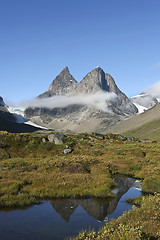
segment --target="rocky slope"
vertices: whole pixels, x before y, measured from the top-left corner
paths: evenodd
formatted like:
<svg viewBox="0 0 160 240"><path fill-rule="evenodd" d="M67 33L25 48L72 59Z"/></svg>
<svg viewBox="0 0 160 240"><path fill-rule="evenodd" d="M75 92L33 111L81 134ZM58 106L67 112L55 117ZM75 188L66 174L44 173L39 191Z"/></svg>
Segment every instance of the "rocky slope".
<svg viewBox="0 0 160 240"><path fill-rule="evenodd" d="M15 122L15 118L14 117L7 109L7 107L6 107L2 97L0 95L0 119L2 120L6 120L10 121Z"/></svg>
<svg viewBox="0 0 160 240"><path fill-rule="evenodd" d="M153 107L158 103L158 99L154 97L153 98L150 94L143 92L145 93L141 93L140 95L135 96L130 99L135 106L139 108L140 107L144 108L143 109L142 113L145 110L149 109Z"/></svg>
<svg viewBox="0 0 160 240"><path fill-rule="evenodd" d="M147 131L149 135L155 134L154 135L154 136L159 135L160 131L159 125L160 121L160 105L158 102L153 108L149 109L144 112L140 114L129 117L124 121L121 121L117 124L110 128L110 132L115 133L122 133L130 131L132 131L132 136L139 137L147 137ZM141 132L141 136L135 133Z"/></svg>
<svg viewBox="0 0 160 240"><path fill-rule="evenodd" d="M39 130L39 128L27 125L22 123L20 124L17 123L14 114L10 113L7 108L4 102L2 97L0 97L0 131L5 131L17 133L24 132L33 132L37 130Z"/></svg>
<svg viewBox="0 0 160 240"><path fill-rule="evenodd" d="M48 104L48 107L35 107L33 106L25 110L25 116L30 119L34 122L40 125L55 129L60 131L65 130L63 131L70 130L78 132L91 131L102 131L104 128L112 126L115 122L122 120L126 115L132 115L137 113L137 109L131 102L124 93L121 92L115 83L114 79L110 75L105 73L99 66L87 74L82 81L78 84L72 76L67 67L55 78L50 86L48 91L40 95L39 98L42 99L42 98L47 99L48 103L54 99L49 97L51 97L56 95L61 96L67 96L72 99L72 103L61 107L51 108Z"/></svg>

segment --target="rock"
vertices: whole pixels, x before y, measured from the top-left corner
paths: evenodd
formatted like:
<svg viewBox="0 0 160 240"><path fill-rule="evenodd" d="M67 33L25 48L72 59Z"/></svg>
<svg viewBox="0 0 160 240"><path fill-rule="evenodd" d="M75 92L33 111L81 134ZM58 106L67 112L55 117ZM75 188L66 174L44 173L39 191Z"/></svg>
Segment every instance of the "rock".
<svg viewBox="0 0 160 240"><path fill-rule="evenodd" d="M62 138L63 136L63 134L59 133L53 133L49 135L48 136L48 141L57 144L55 145L63 144Z"/></svg>
<svg viewBox="0 0 160 240"><path fill-rule="evenodd" d="M127 141L133 141L134 140L133 137L129 137L128 136Z"/></svg>
<svg viewBox="0 0 160 240"><path fill-rule="evenodd" d="M95 137L102 140L104 139L104 136L102 134L96 133L95 132Z"/></svg>
<svg viewBox="0 0 160 240"><path fill-rule="evenodd" d="M68 154L72 152L72 150L68 148L66 149L64 149L64 154Z"/></svg>
<svg viewBox="0 0 160 240"><path fill-rule="evenodd" d="M97 67L94 69L86 75L78 85L76 89L75 89L73 94L76 95L87 94L91 94L96 93L100 91L107 91L108 93L108 86L105 78L105 74L103 70L99 67Z"/></svg>
<svg viewBox="0 0 160 240"><path fill-rule="evenodd" d="M127 139L125 136L121 135L119 135L119 138L124 141L128 140Z"/></svg>
<svg viewBox="0 0 160 240"><path fill-rule="evenodd" d="M45 142L43 143L47 142L47 139L46 138L42 138L42 142Z"/></svg>
<svg viewBox="0 0 160 240"><path fill-rule="evenodd" d="M0 95L0 106L5 106L5 104L2 97Z"/></svg>

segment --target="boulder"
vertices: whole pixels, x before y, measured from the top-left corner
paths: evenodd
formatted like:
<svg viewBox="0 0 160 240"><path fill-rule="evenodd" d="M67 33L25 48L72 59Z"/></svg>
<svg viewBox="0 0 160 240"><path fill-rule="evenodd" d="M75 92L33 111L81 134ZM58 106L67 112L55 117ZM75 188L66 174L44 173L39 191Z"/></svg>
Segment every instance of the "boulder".
<svg viewBox="0 0 160 240"><path fill-rule="evenodd" d="M125 136L121 135L119 135L119 138L124 141L128 140L127 139Z"/></svg>
<svg viewBox="0 0 160 240"><path fill-rule="evenodd" d="M48 141L48 139L44 138L42 138L42 142L44 142L44 143Z"/></svg>
<svg viewBox="0 0 160 240"><path fill-rule="evenodd" d="M68 154L72 152L72 150L68 148L67 148L65 149L64 150L64 154Z"/></svg>
<svg viewBox="0 0 160 240"><path fill-rule="evenodd" d="M51 133L53 134L49 134L48 137L48 141L57 144L55 145L63 144L62 138L63 136L63 134L59 133Z"/></svg>
<svg viewBox="0 0 160 240"><path fill-rule="evenodd" d="M104 136L103 135L99 133L95 133L95 137L102 140L104 139Z"/></svg>
<svg viewBox="0 0 160 240"><path fill-rule="evenodd" d="M133 141L134 140L133 137L129 137L128 136L127 141Z"/></svg>

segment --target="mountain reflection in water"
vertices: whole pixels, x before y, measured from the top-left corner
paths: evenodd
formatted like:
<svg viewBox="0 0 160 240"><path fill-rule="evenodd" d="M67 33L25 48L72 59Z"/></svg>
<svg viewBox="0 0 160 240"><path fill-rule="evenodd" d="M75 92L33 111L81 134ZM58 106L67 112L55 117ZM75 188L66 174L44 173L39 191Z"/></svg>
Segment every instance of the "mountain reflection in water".
<svg viewBox="0 0 160 240"><path fill-rule="evenodd" d="M6 240L29 240L63 240L71 236L75 236L81 231L85 229L93 229L93 228L97 231L106 224L104 220L106 216L109 220L112 218L117 218L122 215L124 211L130 210L132 206L126 202L126 199L134 197L141 195L140 190L140 186L138 182L131 178L124 178L116 177L115 180L117 183L117 188L112 191L116 194L114 198L106 199L99 198L79 199L65 199L50 201L45 201L39 205L34 205L28 208L24 209L8 209L8 211L5 209L1 209L0 214L0 227L1 239Z"/></svg>
<svg viewBox="0 0 160 240"><path fill-rule="evenodd" d="M113 198L109 198L105 199L99 198L79 199L63 199L51 201L50 202L53 207L58 214L63 218L65 222L69 222L69 220L71 216L79 205L81 205L86 212L91 216L97 220L99 221L103 221L107 215L112 213L115 210L120 199L129 189L131 187L141 190L141 187L138 181L132 178L124 177L126 178L119 177L115 177L115 180L117 184L117 188L112 191L115 195L115 197Z"/></svg>

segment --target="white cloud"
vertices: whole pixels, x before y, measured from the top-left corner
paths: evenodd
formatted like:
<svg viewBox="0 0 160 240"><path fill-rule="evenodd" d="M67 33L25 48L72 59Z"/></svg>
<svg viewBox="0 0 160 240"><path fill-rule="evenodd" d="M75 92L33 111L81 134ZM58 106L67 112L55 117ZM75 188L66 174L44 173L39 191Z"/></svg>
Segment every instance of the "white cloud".
<svg viewBox="0 0 160 240"><path fill-rule="evenodd" d="M29 101L20 103L17 105L16 106L28 108L26 107L37 107L48 108L52 109L55 108L59 108L66 107L73 104L83 105L87 105L89 107L94 107L105 112L110 112L112 111L108 109L107 104L109 102L115 102L117 99L117 95L114 93L102 92L100 92L95 94L89 95L69 96L55 96L48 98L36 98Z"/></svg>
<svg viewBox="0 0 160 240"><path fill-rule="evenodd" d="M148 89L144 92L147 93L153 97L156 98L160 98L160 81L157 82L151 86L147 88Z"/></svg>

